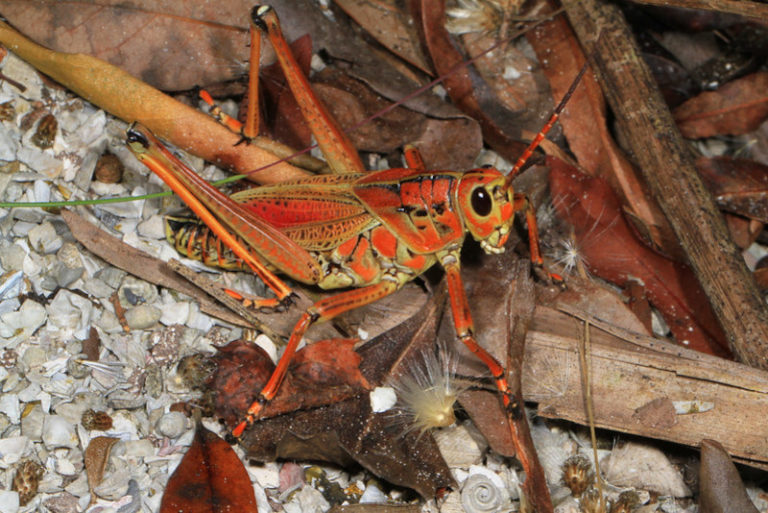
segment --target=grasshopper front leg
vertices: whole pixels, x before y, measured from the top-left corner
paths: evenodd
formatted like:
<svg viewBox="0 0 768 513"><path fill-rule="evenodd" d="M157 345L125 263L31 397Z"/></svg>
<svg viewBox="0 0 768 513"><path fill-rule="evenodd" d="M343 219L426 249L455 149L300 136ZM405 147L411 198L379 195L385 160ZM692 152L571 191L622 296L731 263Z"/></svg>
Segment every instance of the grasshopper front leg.
<svg viewBox="0 0 768 513"><path fill-rule="evenodd" d="M289 287L264 265L264 260L295 280L308 284L316 284L321 278L321 267L310 254L277 229L247 210L210 185L171 153L143 126L134 123L127 131L128 145L138 159L160 177L227 246L253 270L276 295L277 299L265 299L256 303L256 307L274 307L289 301L292 292Z"/></svg>

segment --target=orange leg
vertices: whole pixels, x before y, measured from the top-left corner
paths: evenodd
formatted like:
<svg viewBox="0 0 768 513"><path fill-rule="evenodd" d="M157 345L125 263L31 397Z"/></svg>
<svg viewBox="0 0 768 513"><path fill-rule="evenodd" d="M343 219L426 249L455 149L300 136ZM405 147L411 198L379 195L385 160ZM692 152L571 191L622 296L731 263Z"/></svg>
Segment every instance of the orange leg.
<svg viewBox="0 0 768 513"><path fill-rule="evenodd" d="M527 195L518 192L514 196L514 212L525 210L526 221L528 229L530 252L530 259L535 267L543 268L548 278L558 283L564 282L563 278L558 274L549 272L545 267L541 255L537 222L534 208Z"/></svg>
<svg viewBox="0 0 768 513"><path fill-rule="evenodd" d="M318 283L321 275L320 265L307 252L278 230L253 214L209 184L175 157L144 127L134 124L128 131L129 146L137 158L165 181L210 229L275 292L278 300L266 300L256 306L276 306L290 297L291 290L262 263L264 259L292 278L310 284ZM246 248L241 241L246 241L250 248Z"/></svg>
<svg viewBox="0 0 768 513"><path fill-rule="evenodd" d="M311 88L307 79L301 71L281 31L277 15L270 6L255 6L251 13L253 24L266 33L273 47L288 84L324 156L333 172L341 174L366 172L355 148L322 103L317 98Z"/></svg>
<svg viewBox="0 0 768 513"><path fill-rule="evenodd" d="M407 166L409 168L421 170L426 170L423 160L420 153L416 147L408 143L404 148L404 155Z"/></svg>
<svg viewBox="0 0 768 513"><path fill-rule="evenodd" d="M438 257L445 271L451 307L456 333L461 342L487 366L501 394L504 407L509 409L515 406L506 376L506 371L498 361L487 351L478 344L474 337L474 326L462 279L460 273L459 257L458 251L438 253ZM516 415L518 412L509 412Z"/></svg>
<svg viewBox="0 0 768 513"><path fill-rule="evenodd" d="M374 302L395 292L399 287L399 283L390 277L385 276L379 283L358 289L354 289L329 297L317 302L305 312L295 326L284 352L270 378L247 411L246 419L238 424L233 430L233 435L239 437L249 425L253 423L268 402L274 398L285 376L291 360L302 337L313 323L327 321L345 312Z"/></svg>

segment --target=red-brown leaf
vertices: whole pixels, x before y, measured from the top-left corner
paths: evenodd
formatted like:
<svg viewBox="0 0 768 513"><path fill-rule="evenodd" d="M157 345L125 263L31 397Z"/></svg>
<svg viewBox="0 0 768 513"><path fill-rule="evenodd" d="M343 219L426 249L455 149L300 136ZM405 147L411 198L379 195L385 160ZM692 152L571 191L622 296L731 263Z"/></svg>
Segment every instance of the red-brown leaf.
<svg viewBox="0 0 768 513"><path fill-rule="evenodd" d="M704 92L682 104L672 112L682 134L689 138L703 138L718 135L741 135L757 129L768 116L768 72L758 72L730 82L715 91Z"/></svg>
<svg viewBox="0 0 768 513"><path fill-rule="evenodd" d="M445 27L445 9L444 2L437 0L421 0L417 5L419 21L427 49L438 74L445 77L443 83L453 101L461 110L475 119L480 123L486 141L505 158L514 162L525 149L525 145L512 139L500 129L497 123L488 116L481 107L478 99L477 86L473 81L466 67L455 68L464 61L464 57L456 50Z"/></svg>
<svg viewBox="0 0 768 513"><path fill-rule="evenodd" d="M252 484L246 470L238 457L228 444L214 433L198 424L193 443L167 483L160 509L161 513L220 513L232 511L247 513L257 513L257 506Z"/></svg>
<svg viewBox="0 0 768 513"><path fill-rule="evenodd" d="M294 356L285 379L281 385L275 398L269 402L260 416L266 418L302 409L336 403L369 388L369 384L359 371L360 357L354 350L355 341L346 339L333 339L316 342L304 348ZM275 366L267 354L257 346L242 340L237 340L220 349L216 357L218 369L212 378L211 388L217 392L216 414L232 426L244 419L244 414L274 371Z"/></svg>
<svg viewBox="0 0 768 513"><path fill-rule="evenodd" d="M618 200L606 183L600 179L589 177L559 160L549 159L551 165L550 184L557 213L574 226L576 239L586 263L591 271L603 278L624 287L631 280L640 280L645 285L649 299L661 312L675 337L678 341L694 349L722 356L730 354L724 335L715 318L707 299L689 268L665 258L647 248L634 235L623 216Z"/></svg>
<svg viewBox="0 0 768 513"><path fill-rule="evenodd" d="M591 175L607 180L615 192L621 196L622 202L631 213L635 222L642 227L642 233L667 254L679 255L679 245L664 215L650 197L638 172L616 143L607 122L605 98L592 72L588 70L569 101L559 120L571 150L584 170ZM559 100L565 95L586 58L571 28L563 17L559 16L543 23L525 35L536 52L544 72L550 83L555 101ZM552 11L558 7L551 6Z"/></svg>

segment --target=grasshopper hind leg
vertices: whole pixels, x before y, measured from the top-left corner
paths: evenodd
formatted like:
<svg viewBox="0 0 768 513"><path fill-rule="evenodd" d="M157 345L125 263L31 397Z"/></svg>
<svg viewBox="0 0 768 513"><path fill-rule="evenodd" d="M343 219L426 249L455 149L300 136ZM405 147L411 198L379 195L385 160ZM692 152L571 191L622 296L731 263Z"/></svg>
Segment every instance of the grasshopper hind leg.
<svg viewBox="0 0 768 513"><path fill-rule="evenodd" d="M165 233L167 242L173 246L178 253L189 259L199 261L209 267L218 268L229 271L248 271L250 267L213 233L210 228L197 218L180 216L165 216ZM296 301L296 293L291 293L279 300L275 298L263 298L221 286L221 289L230 296L242 302L245 307L254 309L266 313L284 311Z"/></svg>

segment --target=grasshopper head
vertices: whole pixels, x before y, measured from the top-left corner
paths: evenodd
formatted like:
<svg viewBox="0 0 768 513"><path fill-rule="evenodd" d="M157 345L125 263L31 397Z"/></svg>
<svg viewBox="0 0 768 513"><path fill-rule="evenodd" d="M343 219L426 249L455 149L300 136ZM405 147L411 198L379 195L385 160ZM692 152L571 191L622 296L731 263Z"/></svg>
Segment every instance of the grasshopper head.
<svg viewBox="0 0 768 513"><path fill-rule="evenodd" d="M504 251L504 245L509 235L514 216L513 190L506 182L504 175L494 168L470 170L461 177L458 187L458 203L466 227L475 240L479 241L483 249L488 253L500 253Z"/></svg>

